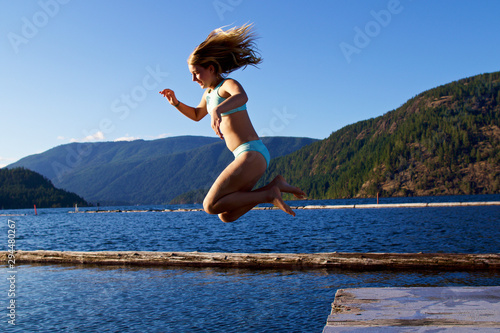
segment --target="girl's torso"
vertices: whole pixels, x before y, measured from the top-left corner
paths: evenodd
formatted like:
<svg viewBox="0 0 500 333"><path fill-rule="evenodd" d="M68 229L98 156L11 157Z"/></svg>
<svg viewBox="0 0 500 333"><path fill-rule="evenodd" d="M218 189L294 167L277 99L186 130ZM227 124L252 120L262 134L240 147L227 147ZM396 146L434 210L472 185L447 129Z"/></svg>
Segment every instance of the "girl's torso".
<svg viewBox="0 0 500 333"><path fill-rule="evenodd" d="M219 91L222 84L228 79L224 79L212 90L207 93L206 98L207 105L207 109L209 113L218 105L223 102L227 98L221 97ZM227 112L221 114L221 116L227 116L236 112L243 111L247 110L246 109L246 104L243 104L243 105L237 108L231 110Z"/></svg>
<svg viewBox="0 0 500 333"><path fill-rule="evenodd" d="M259 138L251 122L246 108L246 104L241 106L228 112L223 113L221 119L220 129L223 134L227 146L230 151L232 151L242 144L249 141L258 140ZM218 86L208 93L206 97L207 105L207 109L210 115L213 108L224 101L226 98L219 96L219 89L225 80L218 85Z"/></svg>

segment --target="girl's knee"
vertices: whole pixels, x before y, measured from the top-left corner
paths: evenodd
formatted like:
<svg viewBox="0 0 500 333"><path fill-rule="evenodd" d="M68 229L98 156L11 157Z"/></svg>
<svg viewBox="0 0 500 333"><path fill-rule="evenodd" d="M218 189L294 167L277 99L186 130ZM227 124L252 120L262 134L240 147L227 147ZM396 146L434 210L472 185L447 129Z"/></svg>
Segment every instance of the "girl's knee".
<svg viewBox="0 0 500 333"><path fill-rule="evenodd" d="M204 198L203 204L203 208L205 212L209 214L214 215L218 214L218 212L216 212L214 206L215 202L209 197L208 196Z"/></svg>
<svg viewBox="0 0 500 333"><path fill-rule="evenodd" d="M206 213L211 214L216 214L213 211L213 206L210 201L206 200L208 199L206 197L203 202L203 208Z"/></svg>
<svg viewBox="0 0 500 333"><path fill-rule="evenodd" d="M231 216L233 215L227 212L226 212L224 213L218 214L219 217L221 221L226 223L231 222L233 222L237 220L237 217Z"/></svg>
<svg viewBox="0 0 500 333"><path fill-rule="evenodd" d="M221 213L216 211L213 206L213 203L206 198L203 202L203 208L206 213L213 215L218 215L218 216L222 222L232 222L236 221L238 217L235 217L234 214L229 213L231 212L225 212Z"/></svg>

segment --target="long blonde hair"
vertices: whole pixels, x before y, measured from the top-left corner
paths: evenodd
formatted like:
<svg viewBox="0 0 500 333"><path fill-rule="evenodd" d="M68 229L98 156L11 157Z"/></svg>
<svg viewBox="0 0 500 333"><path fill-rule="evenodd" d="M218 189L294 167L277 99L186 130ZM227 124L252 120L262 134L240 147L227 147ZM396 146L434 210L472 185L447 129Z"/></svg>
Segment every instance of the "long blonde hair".
<svg viewBox="0 0 500 333"><path fill-rule="evenodd" d="M225 31L221 28L216 29L210 33L206 39L192 52L188 59L189 65L199 65L206 68L213 64L217 76L221 77L240 68L244 68L249 65L255 66L263 61L256 48L255 41L256 37L252 29L253 27L250 23L239 27L235 27Z"/></svg>

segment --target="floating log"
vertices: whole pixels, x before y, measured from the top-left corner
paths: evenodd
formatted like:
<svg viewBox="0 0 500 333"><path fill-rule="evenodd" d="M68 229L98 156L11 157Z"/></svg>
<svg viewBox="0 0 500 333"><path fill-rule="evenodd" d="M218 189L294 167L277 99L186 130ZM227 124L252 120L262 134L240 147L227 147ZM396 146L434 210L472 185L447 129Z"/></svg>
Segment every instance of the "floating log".
<svg viewBox="0 0 500 333"><path fill-rule="evenodd" d="M37 250L39 251L16 251L15 256L16 263L59 263L82 264L117 265L166 266L223 267L250 268L266 269L270 268L301 269L331 268L371 270L404 269L411 269L460 270L464 271L473 270L500 270L500 254L455 254L433 253L301 253L219 253L197 252L157 252L135 251L109 251L87 252ZM8 262L8 251L0 252L4 262Z"/></svg>
<svg viewBox="0 0 500 333"><path fill-rule="evenodd" d="M413 208L436 207L485 206L500 206L500 201L490 201L488 202L446 202L424 203L399 203L377 204L363 204L341 205L317 205L295 206L290 206L294 210L298 210L302 209L306 210L317 209L357 209L380 208ZM142 213L147 212L184 212L203 211L203 208L181 208L177 209L162 209L140 210L122 210L118 209L114 210L91 210L69 211L69 213L131 213L138 212ZM269 207L256 207L252 210L270 210L279 209L276 207Z"/></svg>

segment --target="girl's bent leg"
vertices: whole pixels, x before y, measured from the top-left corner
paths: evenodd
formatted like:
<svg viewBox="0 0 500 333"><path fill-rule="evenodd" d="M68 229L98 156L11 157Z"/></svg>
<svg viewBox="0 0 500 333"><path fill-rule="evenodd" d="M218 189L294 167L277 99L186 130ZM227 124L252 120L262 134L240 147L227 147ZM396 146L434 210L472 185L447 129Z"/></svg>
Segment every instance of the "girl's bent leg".
<svg viewBox="0 0 500 333"><path fill-rule="evenodd" d="M223 170L210 189L205 198L203 204L205 211L210 214L219 214L249 206L255 206L262 200L261 195L252 194L252 189L265 171L267 164L263 156L259 152L251 151L240 155L230 164ZM243 194L251 194L237 197L227 196L231 194L240 192Z"/></svg>
<svg viewBox="0 0 500 333"><path fill-rule="evenodd" d="M247 194L252 194L259 195L255 205L255 202L246 206L230 210L224 212L219 214L219 218L224 222L233 222L253 208L257 205L261 203L271 203L285 212L295 217L295 212L284 202L281 196L281 192L277 186L272 186L269 188L264 190L262 189L250 192L236 192L228 195L220 200L235 200L242 199Z"/></svg>
<svg viewBox="0 0 500 333"><path fill-rule="evenodd" d="M259 189L252 191L252 189L264 172L266 168L265 160L260 153L254 152L249 152L240 156L224 170L217 179L204 200L204 208L207 213L214 214L218 214L221 220L225 222L230 222L236 220L257 205L261 203L271 203L287 213L294 216L295 214L285 202L281 199L281 192L285 192L294 194L298 198L306 196L301 190L286 183L282 176L278 176L269 184Z"/></svg>
<svg viewBox="0 0 500 333"><path fill-rule="evenodd" d="M286 203L282 199L280 194L284 192L293 194L296 198L300 199L304 199L306 196L304 192L297 187L289 185L281 175L277 175L270 183L265 186L252 192L268 192L267 195L270 195L269 199L266 203L271 203L287 213L295 217L295 214ZM251 205L235 210L229 211L219 214L219 218L224 222L232 222L236 220L243 215L256 206L257 205Z"/></svg>

